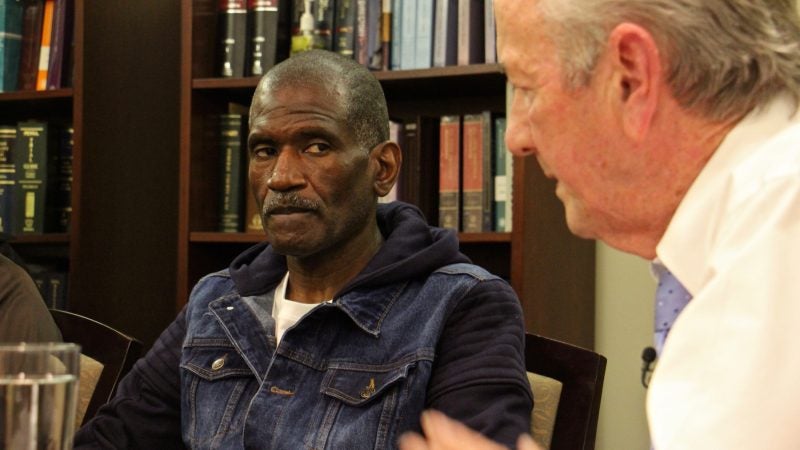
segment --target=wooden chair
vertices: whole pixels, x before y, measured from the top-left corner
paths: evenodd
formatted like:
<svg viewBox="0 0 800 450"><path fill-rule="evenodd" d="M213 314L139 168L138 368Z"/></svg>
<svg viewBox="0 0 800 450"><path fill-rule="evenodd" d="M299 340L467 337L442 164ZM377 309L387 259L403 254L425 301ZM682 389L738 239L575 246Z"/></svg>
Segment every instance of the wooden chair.
<svg viewBox="0 0 800 450"><path fill-rule="evenodd" d="M532 420L532 433L538 442L551 450L590 450L594 449L604 375L606 366L606 358L592 351L551 339L528 333L526 337L525 355L527 368L534 393L534 412ZM537 419L544 424L536 424ZM547 421L552 420L549 427Z"/></svg>
<svg viewBox="0 0 800 450"><path fill-rule="evenodd" d="M120 380L131 368L142 352L143 346L141 342L93 319L67 311L53 309L49 310L61 332L64 341L76 343L81 346L81 371L79 389L78 410L76 416L76 427L82 425L92 418L100 407L109 401L113 395Z"/></svg>

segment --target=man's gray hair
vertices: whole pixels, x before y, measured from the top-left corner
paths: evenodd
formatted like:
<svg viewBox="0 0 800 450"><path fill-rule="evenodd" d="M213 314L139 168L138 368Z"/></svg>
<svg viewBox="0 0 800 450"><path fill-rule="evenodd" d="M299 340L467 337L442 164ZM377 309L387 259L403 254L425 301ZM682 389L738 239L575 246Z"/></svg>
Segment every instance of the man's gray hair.
<svg viewBox="0 0 800 450"><path fill-rule="evenodd" d="M637 23L651 33L665 58L665 74L673 95L685 109L694 109L712 119L722 120L740 117L752 109L763 105L782 92L788 92L800 103L800 29L795 0L539 0L538 6L556 48L564 70L567 85L573 89L588 84L611 30L621 22Z"/></svg>
<svg viewBox="0 0 800 450"><path fill-rule="evenodd" d="M277 89L288 86L313 85L328 88L342 93L346 117L342 118L348 123L359 146L368 151L378 144L389 139L389 120L386 100L380 83L368 69L353 60L333 52L321 50L313 50L299 53L271 68L261 80L258 89Z"/></svg>

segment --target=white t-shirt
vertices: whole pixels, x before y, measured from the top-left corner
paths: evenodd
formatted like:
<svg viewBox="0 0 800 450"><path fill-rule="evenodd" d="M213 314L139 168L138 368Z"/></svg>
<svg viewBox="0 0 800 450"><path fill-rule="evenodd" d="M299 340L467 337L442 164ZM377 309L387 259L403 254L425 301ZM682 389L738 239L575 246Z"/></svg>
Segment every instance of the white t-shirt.
<svg viewBox="0 0 800 450"><path fill-rule="evenodd" d="M272 314L275 321L275 334L278 345L282 337L286 330L290 328L309 312L321 303L329 302L330 300L318 303L303 303L294 301L286 298L285 294L289 279L289 273L288 271L282 280L275 290Z"/></svg>
<svg viewBox="0 0 800 450"><path fill-rule="evenodd" d="M648 389L648 413L652 440L657 450L800 449L800 281L800 121L790 98L783 97L748 115L729 133L687 193L658 246L657 255L694 297L674 323Z"/></svg>

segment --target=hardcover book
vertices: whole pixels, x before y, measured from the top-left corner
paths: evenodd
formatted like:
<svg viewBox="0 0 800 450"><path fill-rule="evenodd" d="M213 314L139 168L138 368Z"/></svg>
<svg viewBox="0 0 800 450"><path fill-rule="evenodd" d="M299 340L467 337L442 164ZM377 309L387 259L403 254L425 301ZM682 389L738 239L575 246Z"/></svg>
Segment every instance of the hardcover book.
<svg viewBox="0 0 800 450"><path fill-rule="evenodd" d="M401 41L402 37L401 33L402 27L403 10L401 0L392 0L391 31L391 47L389 60L390 70L397 70L401 69Z"/></svg>
<svg viewBox="0 0 800 450"><path fill-rule="evenodd" d="M390 70L391 52L392 26L392 0L382 0L382 6L380 22L380 36L381 70Z"/></svg>
<svg viewBox="0 0 800 450"><path fill-rule="evenodd" d="M219 60L218 69L218 74L223 77L243 77L245 73L245 64L247 44L247 11L245 0L220 0L219 7L218 36L218 56Z"/></svg>
<svg viewBox="0 0 800 450"><path fill-rule="evenodd" d="M240 114L221 114L212 117L216 122L218 133L217 141L220 158L219 214L219 220L218 231L225 232L241 232L243 228L244 208L244 185L243 178L244 162L243 141L244 137L243 130L243 124L247 119Z"/></svg>
<svg viewBox="0 0 800 450"><path fill-rule="evenodd" d="M40 42L40 47L38 68L36 82L36 90L42 91L47 89L47 81L50 57L50 52L53 27L53 19L55 0L45 0L43 21L42 28L42 34Z"/></svg>
<svg viewBox="0 0 800 450"><path fill-rule="evenodd" d="M414 68L419 69L428 68L432 67L434 38L434 4L433 0L417 0L417 13L415 35L415 44L416 42Z"/></svg>
<svg viewBox="0 0 800 450"><path fill-rule="evenodd" d="M484 19L484 41L485 45L484 52L484 57L485 63L492 64L497 63L496 46L496 31L493 0L485 0Z"/></svg>
<svg viewBox="0 0 800 450"><path fill-rule="evenodd" d="M247 64L248 69L247 74L253 76L261 76L276 63L279 22L279 0L248 0L248 30L249 40Z"/></svg>
<svg viewBox="0 0 800 450"><path fill-rule="evenodd" d="M16 171L13 158L14 144L18 127L14 125L0 125L0 233L11 234L13 230L12 225L13 215L12 211L14 200L14 194L16 182Z"/></svg>
<svg viewBox="0 0 800 450"><path fill-rule="evenodd" d="M402 18L400 34L401 43L400 44L400 69L414 69L416 61L416 21L418 20L417 13L417 8L418 0L402 0L401 12Z"/></svg>
<svg viewBox="0 0 800 450"><path fill-rule="evenodd" d="M338 0L335 5L335 14L334 25L335 29L334 38L334 51L344 56L355 59L356 27L357 5L356 0Z"/></svg>
<svg viewBox="0 0 800 450"><path fill-rule="evenodd" d="M39 234L44 232L47 177L48 149L49 145L48 123L40 121L26 121L18 123L17 130L17 136L13 153L17 181L12 210L12 224L13 234Z"/></svg>
<svg viewBox="0 0 800 450"><path fill-rule="evenodd" d="M23 8L21 2L14 0L0 0L0 92L9 92L17 90L22 41L22 26Z"/></svg>
<svg viewBox="0 0 800 450"><path fill-rule="evenodd" d="M55 134L55 148L50 153L48 166L47 201L46 208L48 216L45 225L45 232L65 232L69 231L72 212L71 201L73 173L73 126L54 128L51 132Z"/></svg>
<svg viewBox="0 0 800 450"><path fill-rule="evenodd" d="M512 156L508 151L505 144L506 117L496 117L493 124L494 130L494 166L495 170L494 181L494 220L493 229L498 232L509 232L512 230L511 225L511 198L513 175L513 160Z"/></svg>
<svg viewBox="0 0 800 450"><path fill-rule="evenodd" d="M22 40L20 57L18 86L18 90L25 90L23 91L35 90L38 73L40 56L40 48L44 11L44 0L23 0L23 7Z"/></svg>
<svg viewBox="0 0 800 450"><path fill-rule="evenodd" d="M47 72L46 89L57 89L63 87L65 83L63 82L64 74L71 68L66 66L68 61L67 54L70 49L72 41L72 34L73 0L55 0L53 16L52 34L50 48L50 53Z"/></svg>
<svg viewBox="0 0 800 450"><path fill-rule="evenodd" d="M439 164L439 226L445 228L460 229L461 154L460 156L461 141L460 130L461 132L460 116L456 115L441 116L440 127Z"/></svg>
<svg viewBox="0 0 800 450"><path fill-rule="evenodd" d="M436 0L435 22L434 33L434 44L433 67L443 67L457 64L458 12L458 0Z"/></svg>
<svg viewBox="0 0 800 450"><path fill-rule="evenodd" d="M490 113L483 114L465 115L463 119L462 131L463 137L462 166L463 170L462 179L462 232L482 232L491 230L491 198L488 185L491 178L491 162L488 158L490 154L486 139L490 138L491 124Z"/></svg>
<svg viewBox="0 0 800 450"><path fill-rule="evenodd" d="M459 0L458 11L459 18L458 29L458 65L480 64L484 62L484 49L485 45L484 36L484 7L483 0Z"/></svg>
<svg viewBox="0 0 800 450"><path fill-rule="evenodd" d="M403 124L402 137L403 162L401 170L398 191L398 199L416 205L431 224L437 224L439 215L438 209L439 171L438 158L440 119L436 117L417 116L414 120Z"/></svg>

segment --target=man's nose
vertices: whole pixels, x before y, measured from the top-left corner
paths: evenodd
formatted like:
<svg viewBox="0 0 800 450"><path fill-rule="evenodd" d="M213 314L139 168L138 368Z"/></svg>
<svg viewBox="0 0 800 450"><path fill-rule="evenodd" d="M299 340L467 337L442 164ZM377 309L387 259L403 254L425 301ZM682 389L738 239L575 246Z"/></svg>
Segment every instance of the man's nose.
<svg viewBox="0 0 800 450"><path fill-rule="evenodd" d="M527 103L522 97L522 95L515 95L512 91L507 95L512 95L511 107L507 118L508 122L505 139L509 151L516 156L527 156L535 154L536 148L532 138L529 121Z"/></svg>
<svg viewBox="0 0 800 450"><path fill-rule="evenodd" d="M302 188L305 184L305 178L302 166L302 157L293 149L286 148L281 150L276 158L272 172L267 181L267 186L270 190L277 191L287 191Z"/></svg>

